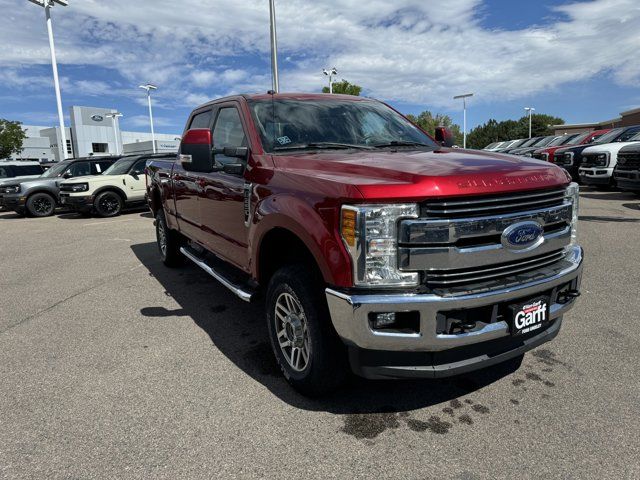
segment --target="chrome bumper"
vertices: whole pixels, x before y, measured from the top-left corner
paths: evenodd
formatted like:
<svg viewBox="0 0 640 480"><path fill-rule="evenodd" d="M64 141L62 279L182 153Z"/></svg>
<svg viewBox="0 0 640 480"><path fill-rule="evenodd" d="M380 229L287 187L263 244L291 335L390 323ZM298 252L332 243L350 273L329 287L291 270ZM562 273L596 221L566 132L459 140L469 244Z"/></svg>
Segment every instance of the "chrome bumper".
<svg viewBox="0 0 640 480"><path fill-rule="evenodd" d="M437 314L441 312L487 306L534 296L575 280L574 289L579 289L582 271L583 251L576 245L567 258L571 265L555 275L510 288L483 293L454 296L442 296L431 294L362 294L350 295L330 288L326 288L326 296L333 324L338 334L347 345L369 350L408 352L435 352L510 336L509 327L506 321L488 323L481 329L467 333L451 334L438 334L436 328ZM420 316L420 333L393 333L371 330L369 322L369 313L374 312L395 312L418 311ZM551 320L557 319L572 308L575 299L564 303L553 302L550 308Z"/></svg>

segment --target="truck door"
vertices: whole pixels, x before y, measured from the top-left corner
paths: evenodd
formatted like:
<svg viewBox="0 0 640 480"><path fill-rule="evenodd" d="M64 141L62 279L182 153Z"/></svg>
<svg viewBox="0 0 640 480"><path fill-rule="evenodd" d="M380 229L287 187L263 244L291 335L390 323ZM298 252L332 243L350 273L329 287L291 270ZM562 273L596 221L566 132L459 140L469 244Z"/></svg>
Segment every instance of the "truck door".
<svg viewBox="0 0 640 480"><path fill-rule="evenodd" d="M180 230L188 237L203 244L200 216L200 205L201 177L202 173L194 171L186 171L180 162L176 162L173 170L172 179L172 183L175 200L175 205L177 216L177 220ZM211 128L212 114L212 109L208 108L202 111L195 112L188 126L188 129L197 128Z"/></svg>
<svg viewBox="0 0 640 480"><path fill-rule="evenodd" d="M201 193L200 214L205 245L212 251L244 270L248 270L248 233L244 218L244 193L245 181L243 173L234 174L221 171L201 174L203 189ZM248 147L246 131L236 104L232 102L219 105L212 135L214 150L226 147ZM214 157L217 164L247 162L237 158L227 157L219 153Z"/></svg>

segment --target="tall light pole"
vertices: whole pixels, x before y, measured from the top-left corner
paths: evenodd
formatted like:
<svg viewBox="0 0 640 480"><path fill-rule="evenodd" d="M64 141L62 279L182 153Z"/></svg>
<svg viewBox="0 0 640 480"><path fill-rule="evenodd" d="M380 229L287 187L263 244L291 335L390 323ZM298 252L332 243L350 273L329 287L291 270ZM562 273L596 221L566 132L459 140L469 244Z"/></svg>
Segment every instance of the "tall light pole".
<svg viewBox="0 0 640 480"><path fill-rule="evenodd" d="M532 112L535 111L535 108L531 107L525 107L524 110L527 111L528 111L529 119L529 138L533 137L532 136Z"/></svg>
<svg viewBox="0 0 640 480"><path fill-rule="evenodd" d="M334 67L329 70L325 69L323 69L323 73L329 78L329 93L332 94L333 92L332 86L333 82L333 76L337 75L337 69Z"/></svg>
<svg viewBox="0 0 640 480"><path fill-rule="evenodd" d="M66 135L60 90L55 49L50 8L55 4L62 6L68 6L68 0L28 0L32 3L44 8L50 49L55 91L59 121L60 131L62 146L62 158L67 160L67 142Z"/></svg>
<svg viewBox="0 0 640 480"><path fill-rule="evenodd" d="M152 140L152 145L153 153L156 154L155 136L154 132L153 119L151 101L151 90L157 90L157 88L154 84L147 83L138 87L145 90L146 90L147 94L148 106L149 113L150 125Z"/></svg>
<svg viewBox="0 0 640 480"><path fill-rule="evenodd" d="M124 116L123 115L123 114L119 112L114 112L106 114L106 116L111 118L112 120L112 124L114 132L115 145L116 149L115 153L118 155L120 154L120 149L119 147L120 143L119 136L120 138L119 132L119 128L117 128L117 125L116 118Z"/></svg>
<svg viewBox="0 0 640 480"><path fill-rule="evenodd" d="M466 138L467 134L466 121L466 98L472 97L475 94L471 93L467 93L467 94L458 95L453 97L453 99L462 99L463 101L463 148L466 148Z"/></svg>
<svg viewBox="0 0 640 480"><path fill-rule="evenodd" d="M279 93L278 63L277 62L277 40L276 23L275 4L275 0L270 0L269 4L270 10L270 29L271 51L272 77L272 89L275 93Z"/></svg>

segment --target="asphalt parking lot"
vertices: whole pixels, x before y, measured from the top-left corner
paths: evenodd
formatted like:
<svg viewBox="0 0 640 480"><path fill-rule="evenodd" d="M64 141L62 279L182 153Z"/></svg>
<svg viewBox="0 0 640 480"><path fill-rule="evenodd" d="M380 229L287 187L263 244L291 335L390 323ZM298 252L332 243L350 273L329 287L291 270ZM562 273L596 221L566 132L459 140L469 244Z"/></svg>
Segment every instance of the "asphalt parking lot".
<svg viewBox="0 0 640 480"><path fill-rule="evenodd" d="M0 211L0 477L7 478L349 478L640 478L640 343L636 329L640 326L640 199L630 194L583 190L579 239L587 251L582 299L566 319L557 339L528 354L518 372L497 368L447 380L414 382L354 380L348 388L328 398L313 401L295 393L278 374L269 348L260 306L246 305L193 265L172 271L158 261L151 215L140 211L109 219L88 218L69 214L42 219L25 219Z"/></svg>

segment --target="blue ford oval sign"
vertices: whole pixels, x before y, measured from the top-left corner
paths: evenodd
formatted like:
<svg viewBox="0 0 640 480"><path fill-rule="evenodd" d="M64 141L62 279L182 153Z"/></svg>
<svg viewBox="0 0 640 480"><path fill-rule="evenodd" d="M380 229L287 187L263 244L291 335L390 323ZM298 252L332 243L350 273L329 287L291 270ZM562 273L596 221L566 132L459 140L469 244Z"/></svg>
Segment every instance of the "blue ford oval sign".
<svg viewBox="0 0 640 480"><path fill-rule="evenodd" d="M539 246L544 240L543 234L544 230L540 224L534 221L526 221L514 224L505 229L501 236L501 242L504 247L511 250L531 250Z"/></svg>

